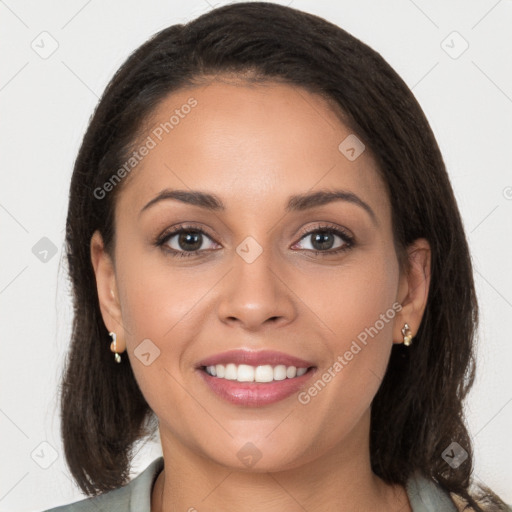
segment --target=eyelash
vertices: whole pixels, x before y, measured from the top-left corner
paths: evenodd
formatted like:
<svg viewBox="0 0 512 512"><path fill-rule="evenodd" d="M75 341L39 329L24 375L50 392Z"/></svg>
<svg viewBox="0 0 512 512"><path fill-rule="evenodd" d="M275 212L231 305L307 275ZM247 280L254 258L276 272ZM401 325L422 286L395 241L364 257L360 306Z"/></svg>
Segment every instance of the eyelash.
<svg viewBox="0 0 512 512"><path fill-rule="evenodd" d="M178 251L164 246L172 237L178 234L192 232L206 235L207 237L212 238L203 230L197 227L191 225L181 224L169 231L165 232L154 241L154 245L160 248L173 257L192 257L205 250L185 251ZM319 232L337 235L345 242L343 246L333 250L322 251L311 249L302 249L308 252L318 255L325 256L330 256L344 252L354 247L355 243L354 238L350 236L344 231L338 228L326 225L322 225L301 234L299 241L309 235Z"/></svg>

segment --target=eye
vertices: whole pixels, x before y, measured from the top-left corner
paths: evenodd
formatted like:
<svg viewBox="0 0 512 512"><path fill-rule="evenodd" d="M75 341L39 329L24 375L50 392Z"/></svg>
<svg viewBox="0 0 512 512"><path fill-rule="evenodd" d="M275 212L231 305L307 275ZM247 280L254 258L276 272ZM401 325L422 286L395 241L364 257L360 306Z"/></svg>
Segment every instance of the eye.
<svg viewBox="0 0 512 512"><path fill-rule="evenodd" d="M336 254L354 247L354 238L342 230L331 226L319 226L314 229L307 232L302 236L301 240L308 240L309 238L311 248L306 247L305 250L314 252L315 254L328 255ZM341 243L336 244L335 240L336 238L340 239Z"/></svg>
<svg viewBox="0 0 512 512"><path fill-rule="evenodd" d="M170 230L165 232L156 240L155 245L160 247L172 256L185 257L195 256L199 252L211 249L215 249L215 247L205 247L204 244L209 240L214 244L213 240L206 234L204 230L192 226L180 225Z"/></svg>
<svg viewBox="0 0 512 512"><path fill-rule="evenodd" d="M163 233L153 244L161 248L174 257L187 257L196 256L202 252L216 249L216 244L208 234L203 229L189 225L179 225ZM311 249L307 247L302 249L315 254L324 256L336 254L351 249L355 244L354 238L341 229L330 226L319 226L314 229L303 233L301 240L310 238ZM341 243L336 244L335 238L341 239ZM295 243L293 247L298 246Z"/></svg>

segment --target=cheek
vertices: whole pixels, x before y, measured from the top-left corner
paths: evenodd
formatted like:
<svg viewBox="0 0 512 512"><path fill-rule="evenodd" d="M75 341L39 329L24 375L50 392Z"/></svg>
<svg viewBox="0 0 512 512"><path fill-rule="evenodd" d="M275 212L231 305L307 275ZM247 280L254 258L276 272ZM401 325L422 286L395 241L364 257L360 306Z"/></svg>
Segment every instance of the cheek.
<svg viewBox="0 0 512 512"><path fill-rule="evenodd" d="M385 259L382 251L379 256L359 260L350 267L344 267L342 271L334 272L329 280L323 280L323 293L318 286L314 288L314 299L322 321L330 328L326 343L329 349L330 358L319 372L318 377L325 385L321 383L314 389L307 390L308 395L323 395L324 404L336 402L339 406L333 414L338 417L346 417L347 410L353 413L352 420L356 421L370 405L373 398L379 387L386 370L392 346L394 324L397 311L400 307L396 301L396 294L398 282L398 264L393 258ZM304 402L308 401L308 396L304 396Z"/></svg>
<svg viewBox="0 0 512 512"><path fill-rule="evenodd" d="M211 288L215 283L215 276L209 276L196 269L172 269L172 263L167 264L165 258L158 255L150 257L146 254L141 253L139 257L135 256L127 257L119 264L119 271L120 293L122 297L122 310L123 320L129 332L127 342L135 343L140 338L154 338L156 343L167 338L174 339L173 343L179 339L172 334L180 328L180 324L189 322L189 315L193 316L195 307L200 301L205 289Z"/></svg>
<svg viewBox="0 0 512 512"><path fill-rule="evenodd" d="M330 348L335 348L337 353L350 346L350 342L377 322L377 328L382 338L390 337L394 317L397 313L392 307L396 300L398 284L398 263L391 253L389 258L385 257L386 252L381 248L377 251L369 252L363 256L347 260L346 264L321 270L314 276L303 276L300 288L294 289L315 314L330 334ZM386 315L384 321L380 320L382 314Z"/></svg>
<svg viewBox="0 0 512 512"><path fill-rule="evenodd" d="M123 322L126 328L126 347L135 378L150 407L162 418L166 417L168 409L190 406L190 397L183 386L182 366L186 364L190 365L190 361L184 362L187 346L197 335L201 319L199 314L201 309L198 304L204 291L189 274L187 278L175 272L162 271L162 265L157 266L144 265L143 260L125 262L122 281Z"/></svg>
<svg viewBox="0 0 512 512"><path fill-rule="evenodd" d="M204 326L204 305L207 301L205 296L218 280L218 274L191 268L174 269L165 259L132 252L129 257L125 257L118 265L119 289L122 305L122 313L127 349L136 379L145 397L153 408L161 399L162 389L169 389L175 403L186 400L187 395L175 379L182 381L182 373L192 371L192 363L187 350L191 340L198 339Z"/></svg>

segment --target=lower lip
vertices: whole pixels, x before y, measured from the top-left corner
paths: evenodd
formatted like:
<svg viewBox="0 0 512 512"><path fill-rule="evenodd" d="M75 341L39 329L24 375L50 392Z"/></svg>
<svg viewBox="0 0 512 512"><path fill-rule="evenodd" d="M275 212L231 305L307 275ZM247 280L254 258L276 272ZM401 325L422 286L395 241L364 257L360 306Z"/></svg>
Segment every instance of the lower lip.
<svg viewBox="0 0 512 512"><path fill-rule="evenodd" d="M251 407L258 407L275 403L282 400L299 391L311 377L315 372L316 368L312 367L302 376L264 383L250 382L240 382L211 376L204 369L197 369L201 377L206 383L217 395L233 404Z"/></svg>

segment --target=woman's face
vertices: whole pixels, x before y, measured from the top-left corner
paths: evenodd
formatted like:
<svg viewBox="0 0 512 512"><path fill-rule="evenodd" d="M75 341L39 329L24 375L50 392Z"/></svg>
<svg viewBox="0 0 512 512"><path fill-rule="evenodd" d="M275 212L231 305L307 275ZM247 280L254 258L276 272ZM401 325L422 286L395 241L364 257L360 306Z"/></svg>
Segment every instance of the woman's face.
<svg viewBox="0 0 512 512"><path fill-rule="evenodd" d="M117 200L115 220L116 238L114 267L103 253L95 267L106 328L117 333L120 350L125 346L141 391L159 419L163 446L181 449L226 466L266 471L296 467L320 456L343 452L346 457L367 441L370 407L385 372L393 341L399 342L404 321L417 329L422 307L400 310L409 286L400 274L393 242L389 197L372 158L321 98L302 89L283 84L241 85L213 82L209 85L172 93L156 110L147 133L141 137L136 165ZM295 366L311 368L302 376L294 377L293 363L274 354L275 358L229 360L224 354L214 362L222 365L229 378L208 375L201 366L206 358L236 350L253 352L274 351L304 360ZM212 195L223 207L214 207L214 201L189 201L167 198L154 201L163 191L179 191ZM339 200L304 202L304 197L320 192L343 192ZM272 382L237 382L254 377ZM164 236L181 225L183 233ZM250 366L226 366L231 361ZM93 256L99 246L93 238Z"/></svg>

